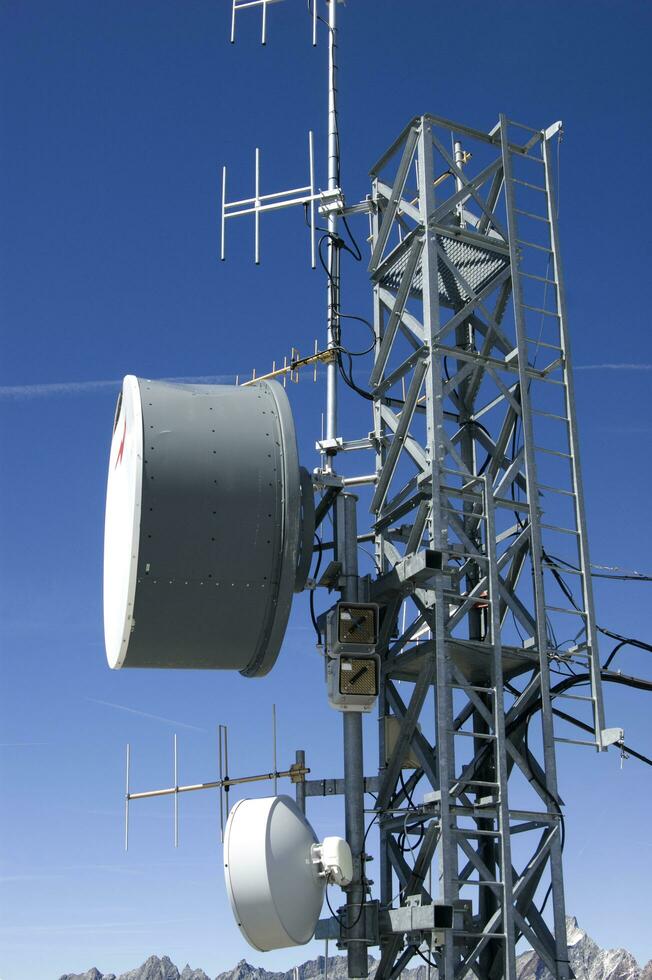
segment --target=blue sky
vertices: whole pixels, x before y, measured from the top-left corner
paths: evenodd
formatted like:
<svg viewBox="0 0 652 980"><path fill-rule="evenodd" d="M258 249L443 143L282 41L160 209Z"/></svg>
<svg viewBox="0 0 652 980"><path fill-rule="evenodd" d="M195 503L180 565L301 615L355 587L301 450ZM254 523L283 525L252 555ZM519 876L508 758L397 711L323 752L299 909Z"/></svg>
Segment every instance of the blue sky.
<svg viewBox="0 0 652 980"><path fill-rule="evenodd" d="M171 779L172 733L179 735L182 780L210 779L216 771L216 724L229 723L234 772L271 768L271 703L279 708L279 763L286 765L301 746L315 775L340 775L340 719L328 708L303 597L296 602L281 659L269 678L257 682L224 674L109 672L102 646L101 583L104 489L117 380L128 372L150 377L225 376L263 370L295 346L306 352L323 333L324 277L309 269L304 219L298 210L263 221L261 267L253 267L253 231L246 222L231 225L227 264L219 263L219 168L228 161L232 195L253 193L253 147L260 146L265 191L306 182L306 130L315 129L319 183L324 185L325 43L313 51L304 0L287 0L269 10L269 44L261 49L257 13L240 14L237 46L228 45L228 0L20 0L0 3L2 354L0 372L2 545L0 766L2 779L0 976L5 980L48 980L68 971L129 969L156 951L215 973L242 958L279 969L299 961L305 950L258 956L245 945L231 919L222 878L215 797L208 793L181 800L181 847L174 851L169 800L133 805L130 852L121 851L124 744L132 742L134 786L164 785ZM351 202L368 193L367 169L412 115L428 111L489 130L500 112L537 127L562 119L560 218L574 356L592 560L651 571L649 506L652 358L645 291L649 279L650 223L649 38L652 8L643 2L456 2L350 0L341 10L341 120L344 188ZM629 947L642 962L652 957L649 929L651 771L638 763L568 747L559 752L560 787L567 806L566 887L568 908L602 945ZM648 638L650 585L597 582L598 621L617 631ZM611 686L606 692L608 724L625 726L628 741L650 755L652 743L647 695ZM304 464L313 467L325 391L306 377L290 391ZM365 316L372 306L363 270L345 267L345 305ZM332 800L309 811L319 833L342 830L340 805ZM622 669L650 677L649 656L623 652ZM346 400L344 435L372 427Z"/></svg>

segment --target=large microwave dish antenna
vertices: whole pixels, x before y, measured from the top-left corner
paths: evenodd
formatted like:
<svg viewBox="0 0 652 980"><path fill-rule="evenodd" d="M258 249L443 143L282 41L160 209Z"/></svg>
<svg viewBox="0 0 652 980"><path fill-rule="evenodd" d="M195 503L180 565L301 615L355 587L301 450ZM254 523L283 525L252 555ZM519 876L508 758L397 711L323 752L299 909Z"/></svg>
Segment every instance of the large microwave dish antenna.
<svg viewBox="0 0 652 980"><path fill-rule="evenodd" d="M293 591L304 587L307 556L312 555L312 488L300 472L293 419L285 391L276 382L263 382L245 387L156 383L127 375L117 405L110 456L105 525L104 574L104 622L107 659L111 667L205 668L238 670L249 677L267 674L276 660L287 625Z"/></svg>
<svg viewBox="0 0 652 980"><path fill-rule="evenodd" d="M242 933L249 944L260 952L306 944L314 934L323 902L326 880L313 856L317 838L311 826L293 800L286 795L266 798L237 801L230 813L224 837L224 863L226 886L233 914Z"/></svg>

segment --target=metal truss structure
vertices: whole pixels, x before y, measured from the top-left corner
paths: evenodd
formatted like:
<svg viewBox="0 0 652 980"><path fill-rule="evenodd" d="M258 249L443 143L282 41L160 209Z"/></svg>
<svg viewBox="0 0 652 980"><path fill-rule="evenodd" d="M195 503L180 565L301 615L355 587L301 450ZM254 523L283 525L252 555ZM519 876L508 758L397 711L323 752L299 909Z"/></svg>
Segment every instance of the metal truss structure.
<svg viewBox="0 0 652 980"><path fill-rule="evenodd" d="M502 118L489 134L431 116L414 118L373 169L371 263L377 345L372 376L376 476L371 507L378 573L368 593L384 610L381 632L382 679L379 702L380 754L377 803L381 855L379 980L396 977L425 941L441 978L516 978L515 948L522 936L556 979L571 977L566 944L562 865L564 826L555 765L556 742L572 742L552 704L560 674L585 674L586 694L572 696L593 735L582 742L599 750L607 746L591 585L554 188L554 144L561 124L541 132ZM441 946L398 912L443 902L455 908L454 923ZM381 926L386 910L395 910L392 929Z"/></svg>

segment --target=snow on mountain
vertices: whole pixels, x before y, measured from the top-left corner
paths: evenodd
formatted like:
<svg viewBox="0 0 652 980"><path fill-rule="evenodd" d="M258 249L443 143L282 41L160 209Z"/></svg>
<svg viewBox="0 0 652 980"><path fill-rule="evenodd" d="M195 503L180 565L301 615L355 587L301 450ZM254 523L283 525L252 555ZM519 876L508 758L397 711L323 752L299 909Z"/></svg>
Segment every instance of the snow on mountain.
<svg viewBox="0 0 652 980"><path fill-rule="evenodd" d="M652 980L652 960L641 968L632 955L625 949L603 950L579 925L576 918L568 917L566 921L570 963L577 980ZM193 969L187 964L181 972L167 956L151 956L139 967L122 975L103 974L94 967L83 974L65 974L59 980L211 980L202 969ZM295 971L271 972L242 960L232 969L219 974L214 980L295 980ZM517 958L517 980L552 980L551 975L533 951L529 949ZM325 980L325 960L321 956L297 966L298 980ZM329 958L328 980L347 980L346 958L337 956ZM405 970L401 975L404 980L426 980L427 967L423 965ZM369 957L370 977L375 973L377 961ZM432 970L430 980L436 980L436 971Z"/></svg>

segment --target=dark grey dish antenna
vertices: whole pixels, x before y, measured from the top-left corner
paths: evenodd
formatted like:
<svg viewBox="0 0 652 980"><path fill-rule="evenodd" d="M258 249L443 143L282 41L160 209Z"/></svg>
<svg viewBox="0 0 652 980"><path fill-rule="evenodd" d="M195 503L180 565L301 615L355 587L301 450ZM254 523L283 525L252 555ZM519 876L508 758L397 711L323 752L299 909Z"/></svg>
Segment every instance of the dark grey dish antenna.
<svg viewBox="0 0 652 980"><path fill-rule="evenodd" d="M312 547L314 508L311 478L299 465L294 424L286 393L275 381L245 386L174 384L126 377L118 406L110 458L105 535L104 604L107 657L112 667L228 669L250 676L266 675L276 661L287 626L293 593L304 587Z"/></svg>

